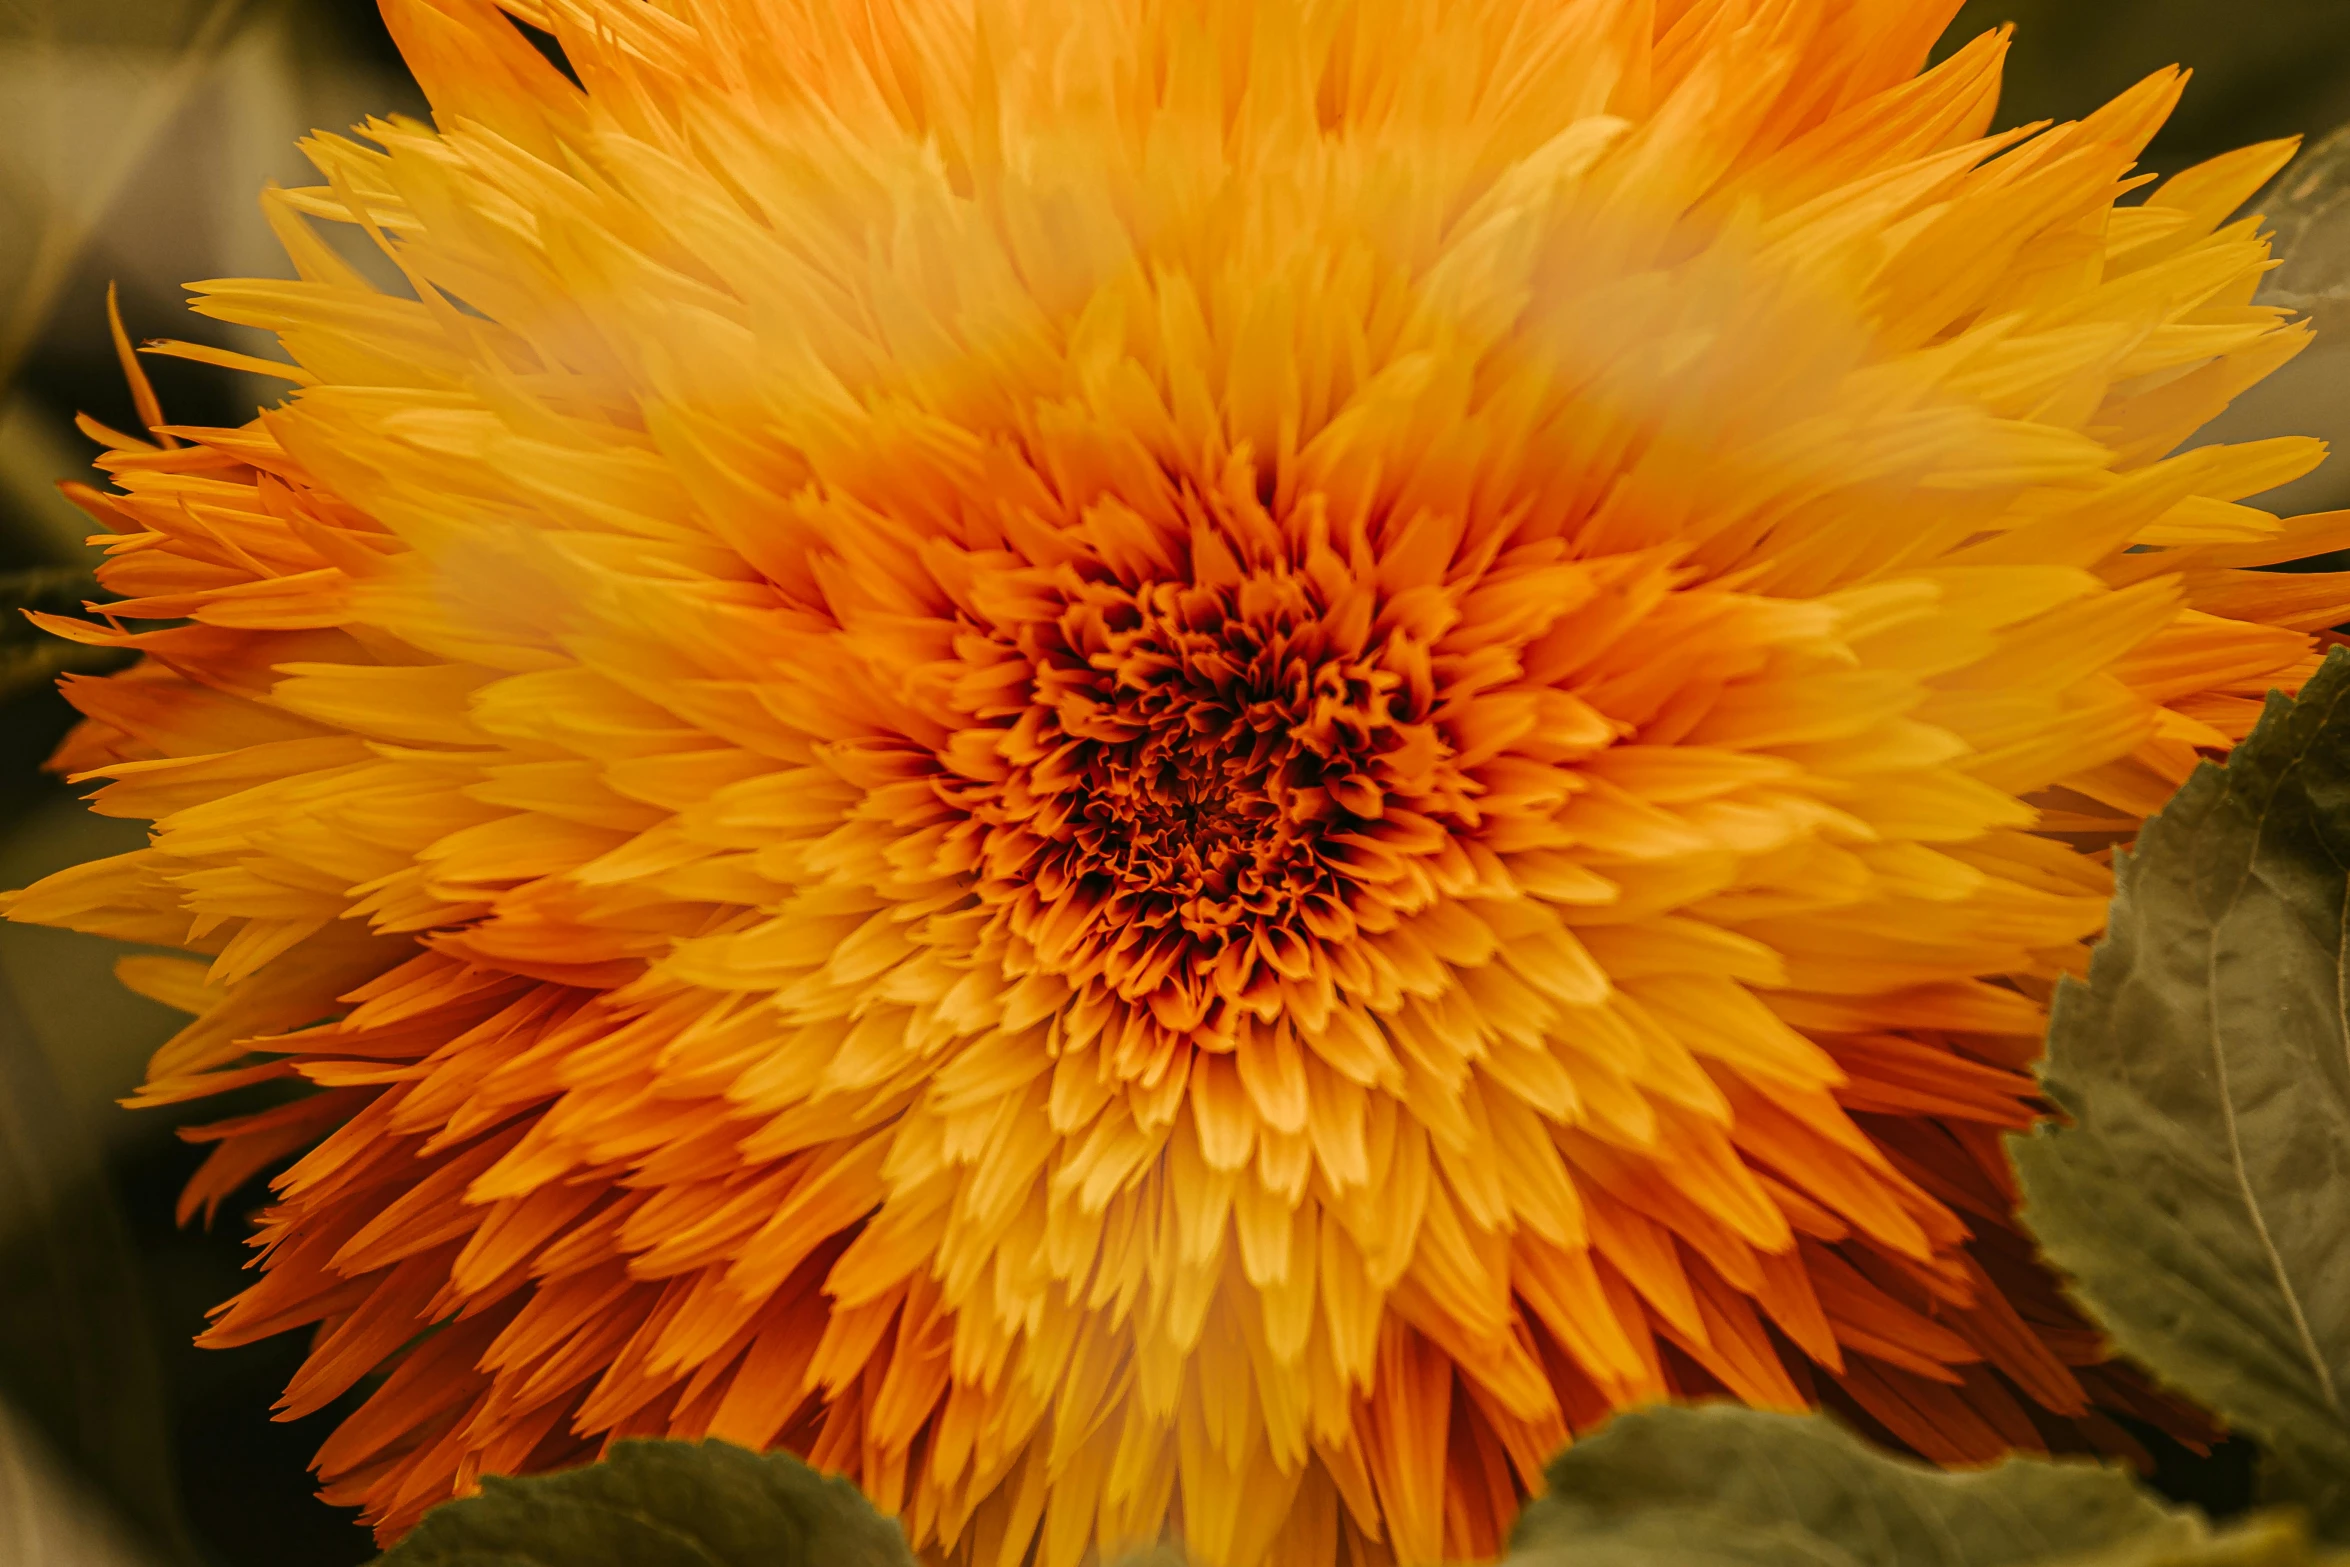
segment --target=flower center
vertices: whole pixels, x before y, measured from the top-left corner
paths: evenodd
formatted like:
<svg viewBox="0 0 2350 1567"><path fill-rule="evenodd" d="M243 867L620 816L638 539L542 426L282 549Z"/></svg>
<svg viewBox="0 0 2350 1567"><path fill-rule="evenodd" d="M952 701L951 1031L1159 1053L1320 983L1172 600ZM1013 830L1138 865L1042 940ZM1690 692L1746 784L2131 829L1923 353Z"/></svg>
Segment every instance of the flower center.
<svg viewBox="0 0 2350 1567"><path fill-rule="evenodd" d="M1074 745L1038 782L1068 814L1049 828L1054 869L1105 894L1108 919L1208 938L1270 918L1293 919L1303 898L1337 891L1338 872L1323 854L1326 834L1352 818L1341 796L1376 813L1379 790L1363 774L1363 762L1392 738L1395 676L1369 663L1332 658L1301 583L1279 578L1250 583L1253 614L1240 614L1233 592L1167 583L1073 608L1063 621L1069 655L1040 686Z"/></svg>
<svg viewBox="0 0 2350 1567"><path fill-rule="evenodd" d="M1078 987L1100 983L1125 1002L1147 1005L1165 1027L1214 1033L1227 1002L1270 1011L1284 982L1329 983L1325 946L1391 923L1399 906L1424 900L1398 883L1396 839L1443 842L1467 795L1436 722L1427 649L1405 630L1380 625L1370 589L1344 580L1333 591L1277 563L1216 583L1065 576L1056 585L1059 613L1027 621L1012 631L1030 675L1028 704L993 744L1005 775L948 784L947 795L986 828L983 893L1044 965Z"/></svg>

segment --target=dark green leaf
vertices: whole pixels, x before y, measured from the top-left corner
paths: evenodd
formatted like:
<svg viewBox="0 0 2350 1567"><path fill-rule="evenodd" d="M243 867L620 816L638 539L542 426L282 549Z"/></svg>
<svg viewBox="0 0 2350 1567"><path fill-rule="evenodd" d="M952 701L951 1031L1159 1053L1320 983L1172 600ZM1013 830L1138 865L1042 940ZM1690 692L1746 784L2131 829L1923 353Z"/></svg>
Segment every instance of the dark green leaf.
<svg viewBox="0 0 2350 1567"><path fill-rule="evenodd" d="M1552 1462L1547 1493L1527 1506L1516 1531L1511 1561L1523 1567L2012 1567L2061 1562L2071 1567L2220 1567L2224 1564L2301 1564L2313 1560L2296 1524L2287 1518L2264 1518L2241 1530L2215 1535L2199 1516L2167 1507L2116 1470L2080 1463L2014 1458L1991 1470L1951 1474L1882 1453L1823 1416L1793 1416L1716 1406L1651 1409L1623 1416Z"/></svg>
<svg viewBox="0 0 2350 1567"><path fill-rule="evenodd" d="M899 1525L882 1517L848 1481L825 1477L786 1454L759 1455L723 1442L630 1441L617 1444L606 1461L577 1470L520 1480L485 1477L482 1494L435 1509L377 1567L914 1567Z"/></svg>
<svg viewBox="0 0 2350 1567"><path fill-rule="evenodd" d="M2046 1128L2014 1144L2032 1230L2121 1348L2261 1441L2275 1459L2271 1495L2307 1506L2328 1538L2350 1539L2350 1028L2345 1019L2345 875L2350 866L2350 653L2335 651L2297 704L2278 698L2226 767L2203 766L2121 859L2110 925L2085 985L2065 985L2056 1002L2044 1079L2073 1124Z"/></svg>

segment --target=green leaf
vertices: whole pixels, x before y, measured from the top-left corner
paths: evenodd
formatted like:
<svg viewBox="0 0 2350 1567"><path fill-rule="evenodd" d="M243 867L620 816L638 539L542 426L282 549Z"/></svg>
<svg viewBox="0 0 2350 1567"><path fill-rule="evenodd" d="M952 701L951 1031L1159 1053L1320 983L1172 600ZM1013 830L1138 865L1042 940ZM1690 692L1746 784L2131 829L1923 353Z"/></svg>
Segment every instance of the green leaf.
<svg viewBox="0 0 2350 1567"><path fill-rule="evenodd" d="M1947 1473L1883 1453L1826 1418L1718 1407L1654 1408L1619 1417L1553 1460L1546 1494L1528 1505L1516 1529L1510 1561L1521 1567L1929 1567L2012 1567L2061 1562L2071 1567L2205 1567L2301 1564L2314 1560L2294 1519L2270 1516L2218 1535L2196 1514L2165 1506L2119 1471L2087 1463L2016 1458L1983 1472Z"/></svg>
<svg viewBox="0 0 2350 1567"><path fill-rule="evenodd" d="M2066 984L2056 1000L2043 1079L2071 1122L2014 1141L2031 1230L2122 1350L2258 1439L2272 1456L2268 1495L2309 1507L2321 1535L2350 1541L2350 1022L2346 1022L2346 869L2350 869L2350 652L2335 651L2295 704L2278 696L2226 767L2203 766L2117 863L2117 894L2086 985Z"/></svg>
<svg viewBox="0 0 2350 1567"><path fill-rule="evenodd" d="M376 1567L914 1567L899 1525L881 1516L848 1481L822 1475L787 1454L758 1455L724 1442L637 1440L616 1444L608 1460L583 1468L531 1479L484 1478L482 1494L437 1508Z"/></svg>

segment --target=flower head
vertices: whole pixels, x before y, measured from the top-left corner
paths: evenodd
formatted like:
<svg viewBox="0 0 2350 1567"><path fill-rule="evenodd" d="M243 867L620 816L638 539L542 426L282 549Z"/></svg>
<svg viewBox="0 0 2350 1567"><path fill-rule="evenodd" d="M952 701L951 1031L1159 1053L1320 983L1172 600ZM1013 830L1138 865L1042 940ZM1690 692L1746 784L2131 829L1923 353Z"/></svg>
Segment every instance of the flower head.
<svg viewBox="0 0 2350 1567"><path fill-rule="evenodd" d="M149 1103L282 1078L310 1091L212 1128L191 1212L292 1153L259 1224L263 1272L207 1340L318 1330L284 1407L299 1414L385 1373L319 1455L329 1491L393 1534L480 1474L574 1463L617 1435L712 1433L849 1472L941 1560L1055 1567L1173 1531L1203 1567L1490 1555L1548 1454L1616 1409L1663 1396L1826 1403L1937 1460L2125 1441L2106 1412L2191 1423L2103 1356L2018 1236L2001 1133L2031 1123L2041 1003L2102 921L2106 847L2313 666L2311 630L2350 616L2350 584L2244 569L2350 544L2350 523L2237 505L2318 461L2313 441L2177 448L2307 335L2253 298L2267 249L2237 208L2291 152L2251 148L2115 205L2180 82L2164 73L2080 123L1988 136L2002 36L1914 74L1953 6L1901 0L505 0L385 0L437 117L309 143L328 184L267 198L300 278L199 284L199 311L275 332L299 390L244 428L111 437L107 622L55 629L149 655L121 677L68 683L88 721L60 759L154 840L19 894L12 914L211 953L203 979L141 959L129 977L199 1013L153 1062ZM310 220L372 239L401 277L371 282ZM553 34L577 79L549 65L509 18Z"/></svg>

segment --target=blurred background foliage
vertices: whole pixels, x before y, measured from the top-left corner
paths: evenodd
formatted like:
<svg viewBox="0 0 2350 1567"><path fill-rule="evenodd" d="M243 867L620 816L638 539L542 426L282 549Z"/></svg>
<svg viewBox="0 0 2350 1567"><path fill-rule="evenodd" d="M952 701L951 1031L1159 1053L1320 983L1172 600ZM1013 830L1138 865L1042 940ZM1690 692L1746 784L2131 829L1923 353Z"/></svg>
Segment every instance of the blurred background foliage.
<svg viewBox="0 0 2350 1567"><path fill-rule="evenodd" d="M306 1460L337 1413L278 1425L269 1410L300 1352L296 1342L215 1353L191 1347L206 1310L241 1287L243 1221L226 1216L211 1234L175 1228L172 1196L200 1153L175 1140L171 1116L134 1115L115 1106L177 1016L118 987L109 972L119 948L59 932L12 926L0 932L0 1563L10 1567L338 1567L373 1555L367 1535L314 1498ZM387 111L424 112L369 0L0 0L0 570L6 602L74 607L89 594L85 520L54 488L60 478L91 479L77 411L124 430L139 427L106 326L109 283L134 337L182 336L251 349L233 331L184 313L182 282L225 275L286 273L255 201L265 182L312 183L297 137ZM66 649L8 615L0 637L0 886L15 887L66 864L137 847L140 825L90 816L38 767L72 716L52 687ZM174 360L146 360L168 418L187 424L241 424L283 385Z"/></svg>
<svg viewBox="0 0 2350 1567"><path fill-rule="evenodd" d="M2143 167L2166 175L2247 143L2298 135L2315 145L2350 122L2350 0L1969 0L1943 41L1944 50L2006 22L2016 26L2000 117L2002 126L2076 117L2154 71L2182 63L2193 72L2181 107L2150 148ZM2234 441L2283 433L2327 437L2344 456L2254 504L2285 514L2350 507L2350 312L2329 332L2335 300L2327 299L2317 344L2278 374L2245 395L2198 439ZM2350 225L2321 221L2302 233L2271 287L2305 308L2310 300L2350 290Z"/></svg>
<svg viewBox="0 0 2350 1567"><path fill-rule="evenodd" d="M176 1016L117 987L109 970L122 948L58 932L0 925L0 1565L33 1567L340 1567L372 1555L365 1534L312 1496L307 1457L342 1409L277 1424L268 1411L302 1347L293 1340L216 1353L189 1345L207 1310L239 1287L244 1223L227 1215L211 1233L172 1224L173 1195L200 1155L174 1138L171 1115L116 1108ZM0 600L71 607L90 594L84 520L54 489L60 478L90 478L76 412L126 430L138 425L106 325L110 282L132 337L182 336L251 352L261 347L182 310L182 282L226 275L286 275L254 200L265 182L309 183L296 138L382 112L423 112L369 0L0 0ZM2243 142L2350 125L2350 2L2336 0L1970 0L1951 39L2017 23L2004 122L2076 116L2150 71L2183 60L2197 69L2184 106L2148 157L2164 173ZM9 617L0 627L0 888L140 843L140 825L90 816L39 766L71 719L53 684L67 654ZM2206 438L2306 433L2350 445L2350 328L2244 399ZM2350 321L2350 209L2304 199L2294 260L2274 280L2282 296ZM283 386L176 360L148 359L147 370L173 423L240 424ZM2249 1455L2235 1443L2208 1461L2172 1454L2160 1483L2222 1511L2243 1503ZM2287 512L2350 505L2350 461L2339 462L2262 503Z"/></svg>

